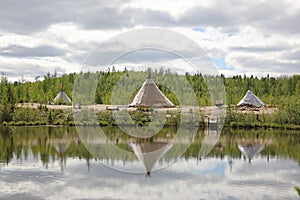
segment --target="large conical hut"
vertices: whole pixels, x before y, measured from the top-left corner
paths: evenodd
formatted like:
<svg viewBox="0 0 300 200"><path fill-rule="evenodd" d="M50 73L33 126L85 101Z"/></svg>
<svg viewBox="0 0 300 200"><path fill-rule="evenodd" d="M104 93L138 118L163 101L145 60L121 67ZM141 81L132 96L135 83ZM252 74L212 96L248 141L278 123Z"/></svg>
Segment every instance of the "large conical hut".
<svg viewBox="0 0 300 200"><path fill-rule="evenodd" d="M56 103L61 101L61 100L65 103L71 103L71 100L64 91L64 87L62 83L61 88L61 90L54 99L55 104Z"/></svg>
<svg viewBox="0 0 300 200"><path fill-rule="evenodd" d="M131 103L128 105L131 107L147 107L166 108L175 107L175 106L159 89L152 78L150 74L149 74L148 78L147 78L138 92Z"/></svg>
<svg viewBox="0 0 300 200"><path fill-rule="evenodd" d="M151 143L150 142L147 142L143 143L139 143L141 144L135 143L130 143L130 145L132 149L140 161L143 162L147 174L149 177L152 170L152 169L157 161L173 146L172 143L155 142Z"/></svg>
<svg viewBox="0 0 300 200"><path fill-rule="evenodd" d="M237 105L238 106L242 106L255 107L259 108L260 107L264 107L265 105L265 103L258 98L251 90L248 90L244 97L241 100Z"/></svg>

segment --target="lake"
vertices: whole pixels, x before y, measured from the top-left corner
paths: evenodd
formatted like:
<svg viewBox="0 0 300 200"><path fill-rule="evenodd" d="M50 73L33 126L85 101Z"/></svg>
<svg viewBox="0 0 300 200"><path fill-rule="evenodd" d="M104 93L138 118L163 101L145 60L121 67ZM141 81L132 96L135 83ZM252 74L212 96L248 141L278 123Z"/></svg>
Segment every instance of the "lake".
<svg viewBox="0 0 300 200"><path fill-rule="evenodd" d="M294 186L300 186L300 133L295 131L273 130L231 130L225 129L220 133L200 130L194 135L189 135L190 130L183 130L182 134L188 136L174 140L178 130L170 128L163 128L157 136L146 139L139 139L126 135L118 128L105 127L101 137L96 137L100 131L93 127L82 127L79 131L74 127L0 127L0 199L298 199ZM206 147L212 147L211 151L204 149L204 141L217 136L218 141L215 145L208 140Z"/></svg>

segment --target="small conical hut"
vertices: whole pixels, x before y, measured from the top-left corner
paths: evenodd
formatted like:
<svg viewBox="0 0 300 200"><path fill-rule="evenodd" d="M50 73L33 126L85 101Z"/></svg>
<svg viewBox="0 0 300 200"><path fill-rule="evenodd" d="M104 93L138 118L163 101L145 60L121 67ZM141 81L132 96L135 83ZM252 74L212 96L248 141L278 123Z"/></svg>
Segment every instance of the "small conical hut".
<svg viewBox="0 0 300 200"><path fill-rule="evenodd" d="M159 89L150 75L149 75L136 95L133 100L129 105L129 107L147 107L166 108L175 107L175 106Z"/></svg>
<svg viewBox="0 0 300 200"><path fill-rule="evenodd" d="M150 176L151 171L157 161L173 146L172 143L155 142L151 143L150 142L147 142L143 143L139 143L141 144L135 143L130 143L130 145L135 154L142 163L143 161L144 166L146 170L147 175Z"/></svg>
<svg viewBox="0 0 300 200"><path fill-rule="evenodd" d="M54 99L54 102L60 102L58 101L63 100L65 104L66 103L70 103L72 102L71 100L64 91L64 87L62 83L61 88L61 90L60 91Z"/></svg>
<svg viewBox="0 0 300 200"><path fill-rule="evenodd" d="M248 90L244 97L241 100L237 105L238 106L244 106L255 107L259 108L260 107L264 107L265 105L265 103L258 98L251 90Z"/></svg>

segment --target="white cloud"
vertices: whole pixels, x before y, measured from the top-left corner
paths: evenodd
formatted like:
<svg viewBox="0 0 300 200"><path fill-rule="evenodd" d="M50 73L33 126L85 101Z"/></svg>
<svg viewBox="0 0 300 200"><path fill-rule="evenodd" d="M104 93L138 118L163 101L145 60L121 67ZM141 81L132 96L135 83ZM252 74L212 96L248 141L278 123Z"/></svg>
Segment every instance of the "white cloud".
<svg viewBox="0 0 300 200"><path fill-rule="evenodd" d="M19 71L20 66L27 67L28 77L37 72L44 73L45 69L51 72L54 68L49 66L57 65L61 72L67 71L70 65L80 65L88 54L102 42L120 33L137 28L149 27L166 28L183 34L192 39L207 51L208 55L214 59L224 59L226 69L220 68L221 72L227 75L242 74L255 74L260 75L271 74L275 75L300 73L299 65L300 55L300 30L297 22L300 15L300 0L294 1L277 0L272 2L263 0L257 1L237 1L233 0L224 2L213 0L196 1L192 0L184 1L175 1L169 0L157 3L147 0L138 1L133 0L124 2L114 1L101 1L101 3L86 1L76 5L74 2L54 1L46 7L32 2L25 4L12 1L4 1L1 8L0 21L0 55L7 58L2 61L0 72ZM29 7L23 15L15 11ZM38 70L31 71L37 66L37 62L46 66L39 65ZM21 55L27 56L21 63ZM200 31L194 31L193 28L199 28ZM17 79L13 75L10 79ZM41 61L36 61L38 56ZM59 55L59 51L65 52Z"/></svg>
<svg viewBox="0 0 300 200"><path fill-rule="evenodd" d="M9 78L10 81L15 81L20 80L23 78L26 80L33 81L35 76L42 76L49 72L53 73L55 70L60 75L66 73L79 72L80 66L79 64L65 61L65 60L57 57L29 58L8 58L0 56L1 61L0 66L0 72Z"/></svg>

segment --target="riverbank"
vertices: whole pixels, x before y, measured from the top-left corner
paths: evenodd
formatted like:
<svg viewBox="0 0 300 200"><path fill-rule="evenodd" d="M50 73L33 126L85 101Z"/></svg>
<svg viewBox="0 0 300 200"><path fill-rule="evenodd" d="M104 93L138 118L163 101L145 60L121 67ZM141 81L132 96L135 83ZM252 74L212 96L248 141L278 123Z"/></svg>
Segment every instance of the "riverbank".
<svg viewBox="0 0 300 200"><path fill-rule="evenodd" d="M147 125L152 121L150 114L153 110L150 109L140 110L133 108L128 108L117 106L98 104L89 106L73 107L70 105L52 105L24 103L17 105L13 114L12 120L8 122L3 122L3 126L30 126L61 125L76 126L74 125L91 126L97 125L106 126L116 126L117 124L114 118L113 113L114 110L124 110L128 111L135 125L140 126ZM289 123L277 123L276 120L278 112L277 108L271 107L267 107L256 109L230 107L230 108L223 108L224 112L226 110L225 126L232 128L252 128L275 129L296 130L300 130L300 125ZM212 123L217 123L217 119L211 114L220 109L214 106L207 106L205 107L201 107L199 112L200 118L196 125L202 128L206 127ZM166 109L160 109L167 114L165 126L179 126L181 121L181 113L179 108L170 108ZM76 121L74 118L73 114L82 112L85 109L92 109L94 113L96 113L97 122L92 122L89 119ZM196 112L191 108L187 107L184 112Z"/></svg>

